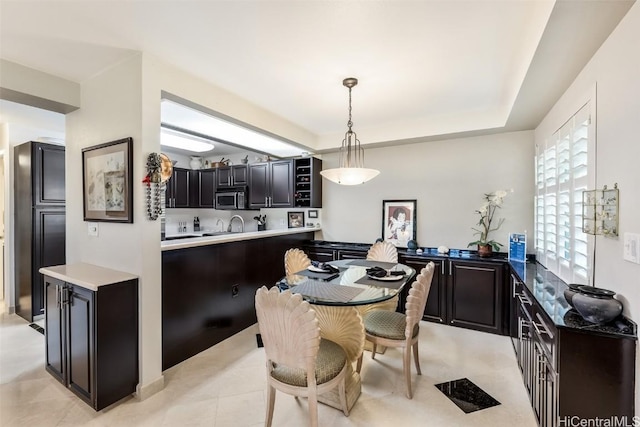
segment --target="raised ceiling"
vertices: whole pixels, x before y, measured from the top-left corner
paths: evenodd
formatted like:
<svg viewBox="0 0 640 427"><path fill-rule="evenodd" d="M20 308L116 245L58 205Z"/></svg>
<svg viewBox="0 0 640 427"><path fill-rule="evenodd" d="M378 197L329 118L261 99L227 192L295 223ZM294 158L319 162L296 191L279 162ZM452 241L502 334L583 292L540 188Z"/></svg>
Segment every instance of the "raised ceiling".
<svg viewBox="0 0 640 427"><path fill-rule="evenodd" d="M629 9L634 1L454 0L432 1L102 1L5 1L0 2L0 52L1 58L80 83L137 51L144 51L291 121L317 135L316 152L339 146L347 121L347 91L342 85L342 78L353 76L361 81L353 90L353 125L364 144L384 144L501 130L533 129Z"/></svg>

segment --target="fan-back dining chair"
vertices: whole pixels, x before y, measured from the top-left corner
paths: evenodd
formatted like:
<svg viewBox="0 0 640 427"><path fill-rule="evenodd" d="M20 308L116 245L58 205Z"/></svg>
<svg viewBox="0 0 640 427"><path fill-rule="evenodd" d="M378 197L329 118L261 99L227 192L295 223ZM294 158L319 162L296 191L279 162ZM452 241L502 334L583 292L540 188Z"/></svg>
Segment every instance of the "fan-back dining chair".
<svg viewBox="0 0 640 427"><path fill-rule="evenodd" d="M304 270L312 264L306 253L300 249L293 248L286 251L284 258L285 271L285 275L289 277L300 271Z"/></svg>
<svg viewBox="0 0 640 427"><path fill-rule="evenodd" d="M413 357L418 375L421 375L418 350L419 322L422 318L425 308L434 272L434 263L430 262L421 271L412 285L405 304L405 313L382 310L374 310L367 313L363 317L366 340L371 342L373 346L371 359L375 359L377 344L389 347L398 347L403 349L403 370L406 386L406 396L412 400L411 375L411 355L413 349ZM357 372L360 372L362 364L362 354L357 361Z"/></svg>
<svg viewBox="0 0 640 427"><path fill-rule="evenodd" d="M344 415L349 416L345 392L345 381L347 369L347 355L341 346L327 339L321 338L319 323L316 314L309 303L303 300L301 294L293 294L288 290L281 292L275 286L269 290L264 286L256 291L255 302L257 318L266 356L267 380L267 409L265 426L271 426L274 411L276 390L295 396L308 397L310 424L314 427L318 426L318 395L338 387L340 401Z"/></svg>
<svg viewBox="0 0 640 427"><path fill-rule="evenodd" d="M368 260L385 262L398 263L398 257L397 248L392 244L388 242L384 241L382 242L377 242L372 245L368 251L366 259Z"/></svg>

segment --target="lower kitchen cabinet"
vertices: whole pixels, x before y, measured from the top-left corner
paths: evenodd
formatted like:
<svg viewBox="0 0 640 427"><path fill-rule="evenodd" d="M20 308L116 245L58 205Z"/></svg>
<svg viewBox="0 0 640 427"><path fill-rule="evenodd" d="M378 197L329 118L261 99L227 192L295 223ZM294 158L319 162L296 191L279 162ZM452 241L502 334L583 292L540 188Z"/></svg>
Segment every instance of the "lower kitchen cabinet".
<svg viewBox="0 0 640 427"><path fill-rule="evenodd" d="M95 291L68 281L44 275L45 293L46 370L97 411L102 409L135 392L138 380L138 288L136 279L101 286Z"/></svg>
<svg viewBox="0 0 640 427"><path fill-rule="evenodd" d="M162 251L162 366L165 370L214 345L256 323L255 304L255 291L263 285L270 287L284 276L284 253L291 248L299 248L314 235L313 231L180 249Z"/></svg>

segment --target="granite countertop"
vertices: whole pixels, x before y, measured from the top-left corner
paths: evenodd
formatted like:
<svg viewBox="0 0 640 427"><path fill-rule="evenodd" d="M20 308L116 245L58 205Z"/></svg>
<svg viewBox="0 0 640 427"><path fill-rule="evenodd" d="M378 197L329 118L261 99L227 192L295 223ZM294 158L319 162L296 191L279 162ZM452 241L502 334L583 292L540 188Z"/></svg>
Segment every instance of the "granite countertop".
<svg viewBox="0 0 640 427"><path fill-rule="evenodd" d="M510 268L521 280L557 327L576 329L608 335L615 335L637 339L637 324L623 316L605 325L597 325L584 320L580 314L568 304L564 296L564 290L568 287L567 284L537 262L521 262L509 261Z"/></svg>
<svg viewBox="0 0 640 427"><path fill-rule="evenodd" d="M492 261L503 262L507 260L507 253L496 253L490 258L483 258L478 256L476 251L470 250L451 249L447 254L438 253L436 248L422 247L422 253L418 253L414 250L399 248L398 253L402 255L413 257L439 258L446 259L459 259L485 261L492 262ZM314 240L307 245L340 250L357 250L366 251L370 248L372 244L341 242Z"/></svg>

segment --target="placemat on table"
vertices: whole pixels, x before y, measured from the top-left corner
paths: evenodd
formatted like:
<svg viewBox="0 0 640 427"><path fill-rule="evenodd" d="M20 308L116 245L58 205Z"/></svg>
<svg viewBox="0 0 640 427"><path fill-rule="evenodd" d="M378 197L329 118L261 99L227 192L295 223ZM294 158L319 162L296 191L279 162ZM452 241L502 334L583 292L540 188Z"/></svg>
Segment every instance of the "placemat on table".
<svg viewBox="0 0 640 427"><path fill-rule="evenodd" d="M301 294L305 296L326 300L345 303L350 301L364 290L364 289L349 286L330 284L330 283L309 280L291 288L292 292Z"/></svg>
<svg viewBox="0 0 640 427"><path fill-rule="evenodd" d="M349 262L346 264L357 266L367 267L369 268L374 267L378 267L386 269L390 269L399 264L397 263L386 262L358 259Z"/></svg>
<svg viewBox="0 0 640 427"><path fill-rule="evenodd" d="M321 280L328 281L332 280L340 275L340 273L323 273L310 271L306 269L305 269L298 272L294 273L296 275L300 275L308 277L313 279L317 279Z"/></svg>
<svg viewBox="0 0 640 427"><path fill-rule="evenodd" d="M365 275L353 283L358 284L372 286L389 288L390 289L399 289L406 281L406 277L400 280L394 281L383 281L371 279Z"/></svg>

